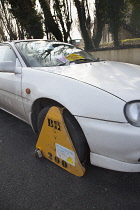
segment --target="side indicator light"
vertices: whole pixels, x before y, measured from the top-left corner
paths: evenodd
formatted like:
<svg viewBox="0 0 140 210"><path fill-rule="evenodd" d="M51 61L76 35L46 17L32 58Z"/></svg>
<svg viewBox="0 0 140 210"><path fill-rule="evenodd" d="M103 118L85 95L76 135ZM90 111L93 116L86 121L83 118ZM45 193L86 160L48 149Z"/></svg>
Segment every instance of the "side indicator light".
<svg viewBox="0 0 140 210"><path fill-rule="evenodd" d="M28 94L32 93L31 92L31 91L28 87L26 90L27 95Z"/></svg>

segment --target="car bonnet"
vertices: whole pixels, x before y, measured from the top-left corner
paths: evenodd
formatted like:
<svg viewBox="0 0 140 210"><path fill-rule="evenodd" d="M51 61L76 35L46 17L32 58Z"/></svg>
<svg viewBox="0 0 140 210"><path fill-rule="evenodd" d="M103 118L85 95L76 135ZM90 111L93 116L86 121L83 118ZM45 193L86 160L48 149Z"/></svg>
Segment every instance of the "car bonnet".
<svg viewBox="0 0 140 210"><path fill-rule="evenodd" d="M123 63L119 62L107 61L99 61L101 62L97 62L78 64L73 64L68 66L50 67L41 68L41 70L44 70L48 72L60 75L74 79L85 83L101 89L112 94L121 99L125 101L138 100L140 99L140 67L137 65Z"/></svg>

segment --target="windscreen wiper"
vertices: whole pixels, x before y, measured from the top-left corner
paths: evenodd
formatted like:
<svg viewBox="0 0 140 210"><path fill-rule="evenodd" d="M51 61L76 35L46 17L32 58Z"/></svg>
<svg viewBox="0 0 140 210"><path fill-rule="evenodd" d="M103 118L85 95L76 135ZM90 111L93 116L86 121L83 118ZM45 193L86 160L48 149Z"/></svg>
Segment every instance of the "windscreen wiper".
<svg viewBox="0 0 140 210"><path fill-rule="evenodd" d="M74 63L78 64L82 63L93 62L95 61L91 59L87 59L83 58L84 59L80 59L74 60L69 62L69 64Z"/></svg>
<svg viewBox="0 0 140 210"><path fill-rule="evenodd" d="M78 64L83 63L93 62L96 62L103 61L98 58L96 60L88 59L82 58L84 59L79 59L67 62L68 63L62 63L58 65L61 66L68 65L72 63Z"/></svg>

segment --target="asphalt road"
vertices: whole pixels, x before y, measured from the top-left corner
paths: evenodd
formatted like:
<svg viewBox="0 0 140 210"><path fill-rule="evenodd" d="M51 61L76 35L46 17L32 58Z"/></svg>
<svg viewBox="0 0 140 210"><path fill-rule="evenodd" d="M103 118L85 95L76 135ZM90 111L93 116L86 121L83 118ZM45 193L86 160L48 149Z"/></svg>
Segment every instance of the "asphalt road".
<svg viewBox="0 0 140 210"><path fill-rule="evenodd" d="M81 179L65 171L45 158L39 159L33 156L37 137L33 132L30 126L16 118L0 110L0 210L55 210L59 209L64 210L83 210L87 209L104 210L127 210L131 209L135 210L140 209L140 173L124 173L112 171L88 165L86 174Z"/></svg>

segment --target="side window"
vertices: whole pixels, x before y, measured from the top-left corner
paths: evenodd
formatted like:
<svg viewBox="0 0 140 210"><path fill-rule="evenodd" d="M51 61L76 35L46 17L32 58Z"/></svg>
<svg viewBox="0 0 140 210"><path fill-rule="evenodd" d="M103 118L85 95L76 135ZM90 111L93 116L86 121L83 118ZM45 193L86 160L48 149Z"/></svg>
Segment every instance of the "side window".
<svg viewBox="0 0 140 210"><path fill-rule="evenodd" d="M2 45L0 47L0 65L2 65L4 63L13 67L17 66L16 65L16 56L12 49L11 50L10 46L6 46Z"/></svg>

